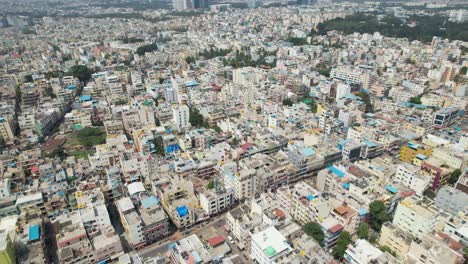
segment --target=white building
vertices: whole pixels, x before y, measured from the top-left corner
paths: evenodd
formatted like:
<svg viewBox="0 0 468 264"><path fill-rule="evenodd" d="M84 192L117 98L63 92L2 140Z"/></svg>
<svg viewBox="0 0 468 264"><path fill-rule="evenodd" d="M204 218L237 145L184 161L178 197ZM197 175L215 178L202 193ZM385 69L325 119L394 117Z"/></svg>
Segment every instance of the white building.
<svg viewBox="0 0 468 264"><path fill-rule="evenodd" d="M336 90L336 98L335 98L337 101L344 97L346 95L351 93L351 86L348 84L342 83L338 83Z"/></svg>
<svg viewBox="0 0 468 264"><path fill-rule="evenodd" d="M468 11L461 9L459 10L454 10L450 12L449 17L449 21L457 23L462 23L468 20Z"/></svg>
<svg viewBox="0 0 468 264"><path fill-rule="evenodd" d="M9 198L11 193L10 191L11 185L11 179L9 178L2 178L4 179L0 179L0 200L2 199Z"/></svg>
<svg viewBox="0 0 468 264"><path fill-rule="evenodd" d="M200 205L207 215L213 215L223 211L231 207L234 202L234 189L228 189L219 192L210 190L206 190L200 194L199 201L200 199Z"/></svg>
<svg viewBox="0 0 468 264"><path fill-rule="evenodd" d="M145 237L143 233L143 225L140 217L136 211L130 197L119 199L116 203L117 208L120 216L120 220L125 231L125 235L127 240L130 245L134 248L144 245L145 241Z"/></svg>
<svg viewBox="0 0 468 264"><path fill-rule="evenodd" d="M344 263L349 264L357 264L380 263L395 263L390 261L386 262L378 262L381 260L390 260L387 258L393 258L390 256L388 256L383 252L377 248L371 245L368 241L363 239L360 239L355 242L349 245L345 252L344 259Z"/></svg>
<svg viewBox="0 0 468 264"><path fill-rule="evenodd" d="M8 142L9 141L13 139L14 139L14 134L12 128L12 122L11 118L7 117L0 117L0 136L3 137L4 140Z"/></svg>
<svg viewBox="0 0 468 264"><path fill-rule="evenodd" d="M173 120L175 124L178 131L182 131L190 127L189 118L189 109L187 105L178 105L180 106L173 107Z"/></svg>
<svg viewBox="0 0 468 264"><path fill-rule="evenodd" d="M420 168L407 163L403 163L398 165L395 176L394 181L398 182L415 191L417 195L422 196L424 191L429 185L431 181L431 177L424 174L420 173Z"/></svg>
<svg viewBox="0 0 468 264"><path fill-rule="evenodd" d="M426 199L419 199L413 196L412 196L405 199L398 205L394 215L393 224L403 230L418 238L422 239L427 234L433 231L438 227L439 227L444 219L438 209L434 206L430 200Z"/></svg>
<svg viewBox="0 0 468 264"><path fill-rule="evenodd" d="M281 263L289 263L288 255L292 252L292 248L288 243L286 238L273 226L272 226L262 231L252 235L251 250L251 257L255 262L260 264Z"/></svg>

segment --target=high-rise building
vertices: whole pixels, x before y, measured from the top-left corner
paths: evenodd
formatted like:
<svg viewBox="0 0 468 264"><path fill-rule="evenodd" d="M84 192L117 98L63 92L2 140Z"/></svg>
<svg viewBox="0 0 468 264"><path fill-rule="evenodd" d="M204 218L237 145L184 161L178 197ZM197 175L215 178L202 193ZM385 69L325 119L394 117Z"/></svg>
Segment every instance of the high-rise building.
<svg viewBox="0 0 468 264"><path fill-rule="evenodd" d="M173 121L175 122L176 128L178 131L182 131L190 126L189 119L189 110L188 106L184 105L180 105L180 106L173 107Z"/></svg>

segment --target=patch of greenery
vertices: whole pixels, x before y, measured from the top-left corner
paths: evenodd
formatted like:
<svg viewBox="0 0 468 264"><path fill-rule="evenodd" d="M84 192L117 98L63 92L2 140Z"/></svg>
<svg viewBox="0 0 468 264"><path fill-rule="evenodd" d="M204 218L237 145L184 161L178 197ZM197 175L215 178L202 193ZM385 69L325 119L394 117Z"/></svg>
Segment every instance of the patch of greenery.
<svg viewBox="0 0 468 264"><path fill-rule="evenodd" d="M341 232L339 237L337 240L336 244L331 253L334 258L340 260L340 261L343 260L344 255L347 248L352 242L352 238L349 232L345 231Z"/></svg>
<svg viewBox="0 0 468 264"><path fill-rule="evenodd" d="M254 60L251 54L245 50L242 51L236 50L235 56L233 58L227 59L223 59L223 62L224 66L231 66L235 68L250 67L257 67L261 66L272 67L276 67L276 58L273 62L268 62L266 61L266 57L271 56L273 56L264 50L260 50L258 53L258 59Z"/></svg>
<svg viewBox="0 0 468 264"><path fill-rule="evenodd" d="M369 226L368 224L363 222L363 223L360 224L358 228L357 233L358 238L363 239L369 239Z"/></svg>
<svg viewBox="0 0 468 264"><path fill-rule="evenodd" d="M198 109L194 108L190 108L189 113L189 120L190 124L194 127L200 128L203 127L208 127L208 125L204 118L200 113Z"/></svg>
<svg viewBox="0 0 468 264"><path fill-rule="evenodd" d="M323 246L324 240L325 237L321 227L318 223L311 222L306 224L302 227L302 228L305 233L309 236L313 238L320 246Z"/></svg>
<svg viewBox="0 0 468 264"><path fill-rule="evenodd" d="M381 201L373 201L369 206L369 223L370 227L374 229L375 231L379 232L383 223L390 220L390 218L387 213L385 204Z"/></svg>
<svg viewBox="0 0 468 264"><path fill-rule="evenodd" d="M141 56L148 52L158 51L158 45L156 43L152 43L152 44L143 45L137 48L136 53Z"/></svg>
<svg viewBox="0 0 468 264"><path fill-rule="evenodd" d="M87 15L84 17L89 18L103 19L110 18L131 19L144 19L144 17L142 14L138 13L103 13L99 14L95 14Z"/></svg>
<svg viewBox="0 0 468 264"><path fill-rule="evenodd" d="M208 183L207 188L209 189L213 189L215 187L214 182L214 180L212 180Z"/></svg>
<svg viewBox="0 0 468 264"><path fill-rule="evenodd" d="M292 45L296 46L300 46L308 44L307 42L307 38L291 37L290 36L287 40L288 43L289 41Z"/></svg>
<svg viewBox="0 0 468 264"><path fill-rule="evenodd" d="M75 158L76 159L84 158L87 159L89 155L93 154L94 153L96 152L93 150L86 150L84 151L79 151L75 152L72 154Z"/></svg>
<svg viewBox="0 0 468 264"><path fill-rule="evenodd" d="M356 95L361 98L361 100L365 103L366 107L365 111L366 113L373 112L373 106L370 99L370 95L368 93L364 92L361 92Z"/></svg>
<svg viewBox="0 0 468 264"><path fill-rule="evenodd" d="M401 20L393 16L387 16L379 20L376 15L361 13L357 13L343 18L339 18L327 21L318 25L318 33L323 35L330 31L335 30L340 31L346 34L351 34L355 32L362 33L371 33L378 32L384 36L400 38L406 38L411 41L416 40L424 42L430 42L434 36L456 40L468 41L468 22L462 23L457 23L449 22L445 16L436 15L434 16L412 16L408 19L416 21L416 26L412 27L403 24Z"/></svg>
<svg viewBox="0 0 468 264"><path fill-rule="evenodd" d="M76 136L80 144L84 146L90 147L101 144L105 143L106 137L106 136L105 132L98 128L87 127L80 130L76 133Z"/></svg>
<svg viewBox="0 0 468 264"><path fill-rule="evenodd" d="M70 70L64 75L70 76L70 75L77 78L81 81L83 82L87 82L91 77L91 72L89 68L84 65L75 65L70 68Z"/></svg>
<svg viewBox="0 0 468 264"><path fill-rule="evenodd" d="M199 53L199 56L206 58L204 59L209 59L222 56L226 56L228 54L233 50L229 49L226 49L210 48Z"/></svg>
<svg viewBox="0 0 468 264"><path fill-rule="evenodd" d="M422 103L421 98L417 96L418 97L411 97L409 101L411 103L416 104L420 104Z"/></svg>
<svg viewBox="0 0 468 264"><path fill-rule="evenodd" d="M319 63L318 65L317 63L316 69L319 74L322 75L326 77L330 77L331 67L324 63Z"/></svg>
<svg viewBox="0 0 468 264"><path fill-rule="evenodd" d="M448 178L448 183L451 185L455 185L457 182L459 178L462 173L460 169L457 169L453 171L450 175L449 180Z"/></svg>
<svg viewBox="0 0 468 264"><path fill-rule="evenodd" d="M283 100L282 103L283 105L287 106L291 106L293 105L293 101L291 99L287 98Z"/></svg>

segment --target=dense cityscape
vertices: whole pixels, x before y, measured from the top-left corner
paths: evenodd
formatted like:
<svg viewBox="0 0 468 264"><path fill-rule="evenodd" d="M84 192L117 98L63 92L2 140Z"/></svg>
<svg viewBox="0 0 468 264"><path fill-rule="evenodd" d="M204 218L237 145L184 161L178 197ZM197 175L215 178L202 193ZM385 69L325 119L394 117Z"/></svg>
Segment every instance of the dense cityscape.
<svg viewBox="0 0 468 264"><path fill-rule="evenodd" d="M0 0L0 264L83 263L152 264L250 263L267 264L339 264L468 264L468 124L465 113L468 101L468 3L464 1L399 1L265 0Z"/></svg>

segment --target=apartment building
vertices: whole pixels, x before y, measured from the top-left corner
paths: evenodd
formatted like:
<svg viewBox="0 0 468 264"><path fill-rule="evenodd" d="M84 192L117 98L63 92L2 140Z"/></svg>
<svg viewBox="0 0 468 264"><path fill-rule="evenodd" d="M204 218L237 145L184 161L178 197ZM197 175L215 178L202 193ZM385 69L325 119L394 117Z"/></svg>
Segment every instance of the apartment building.
<svg viewBox="0 0 468 264"><path fill-rule="evenodd" d="M251 252L251 258L257 263L262 264L283 263L287 263L290 261L289 256L293 251L291 247L288 243L286 238L273 226L271 226L262 231L259 232L252 235Z"/></svg>
<svg viewBox="0 0 468 264"><path fill-rule="evenodd" d="M403 230L415 237L421 239L427 234L440 227L441 223L447 216L439 211L429 199L425 198L420 199L413 196L406 198L398 205L393 218L393 224Z"/></svg>
<svg viewBox="0 0 468 264"><path fill-rule="evenodd" d="M387 246L392 252L394 252L399 259L403 259L409 250L414 237L409 233L401 229L392 223L390 222L385 222L382 226L380 233L380 237L378 241L379 245L383 246Z"/></svg>
<svg viewBox="0 0 468 264"><path fill-rule="evenodd" d="M411 189L415 191L417 195L422 196L424 191L428 188L431 181L431 178L425 175L420 172L421 169L417 167L407 163L403 163L398 166L395 175L393 179L397 182L402 184Z"/></svg>

